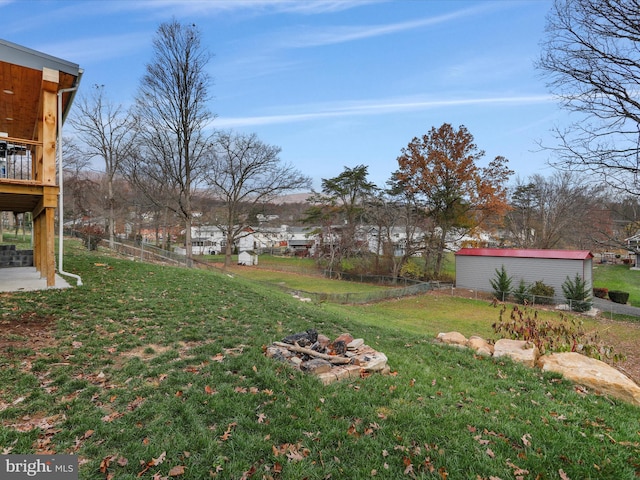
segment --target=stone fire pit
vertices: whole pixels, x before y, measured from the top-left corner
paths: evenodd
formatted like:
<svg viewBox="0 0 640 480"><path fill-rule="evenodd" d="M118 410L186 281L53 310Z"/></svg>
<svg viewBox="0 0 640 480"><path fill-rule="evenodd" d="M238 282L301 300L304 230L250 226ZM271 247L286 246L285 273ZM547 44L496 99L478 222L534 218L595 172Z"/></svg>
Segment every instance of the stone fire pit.
<svg viewBox="0 0 640 480"><path fill-rule="evenodd" d="M363 339L355 339L348 333L344 333L332 341L327 336L320 334L313 328L305 332L297 333L286 337L281 341L277 341L268 346L265 353L268 357L285 362L300 370L317 376L322 383L326 385L342 379L364 377L374 372L381 373L389 373L386 354L377 351L365 344Z"/></svg>

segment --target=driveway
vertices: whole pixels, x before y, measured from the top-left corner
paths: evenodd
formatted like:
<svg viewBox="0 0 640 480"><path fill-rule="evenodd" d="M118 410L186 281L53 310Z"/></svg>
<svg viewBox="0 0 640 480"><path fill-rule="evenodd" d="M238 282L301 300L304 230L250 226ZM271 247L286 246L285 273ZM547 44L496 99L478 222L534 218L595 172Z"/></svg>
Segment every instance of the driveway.
<svg viewBox="0 0 640 480"><path fill-rule="evenodd" d="M622 304L617 303L607 300L595 297L594 296L593 301L594 307L599 310L603 313L611 313L627 315L640 317L640 308Z"/></svg>

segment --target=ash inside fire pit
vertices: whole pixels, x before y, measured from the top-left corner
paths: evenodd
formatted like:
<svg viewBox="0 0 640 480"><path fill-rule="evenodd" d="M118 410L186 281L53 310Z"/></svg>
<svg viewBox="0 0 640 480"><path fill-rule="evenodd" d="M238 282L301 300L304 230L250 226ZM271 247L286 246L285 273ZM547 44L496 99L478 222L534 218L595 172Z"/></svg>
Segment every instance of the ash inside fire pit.
<svg viewBox="0 0 640 480"><path fill-rule="evenodd" d="M371 372L389 373L386 354L377 351L365 344L363 339L355 339L348 333L344 333L333 340L324 335L320 334L313 328L304 332L298 333L285 337L279 342L273 342L266 350L267 356L287 363L303 371L316 375L325 385L341 379L368 376Z"/></svg>

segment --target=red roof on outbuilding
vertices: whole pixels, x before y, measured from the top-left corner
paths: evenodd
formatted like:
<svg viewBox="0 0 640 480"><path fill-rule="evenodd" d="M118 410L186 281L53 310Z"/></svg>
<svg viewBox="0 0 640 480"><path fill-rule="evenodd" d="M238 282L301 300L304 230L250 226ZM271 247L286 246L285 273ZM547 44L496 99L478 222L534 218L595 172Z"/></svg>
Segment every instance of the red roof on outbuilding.
<svg viewBox="0 0 640 480"><path fill-rule="evenodd" d="M593 258L593 254L587 250L564 250L542 249L511 249L489 248L463 248L455 253L455 255L468 256L503 257L553 259L582 260Z"/></svg>

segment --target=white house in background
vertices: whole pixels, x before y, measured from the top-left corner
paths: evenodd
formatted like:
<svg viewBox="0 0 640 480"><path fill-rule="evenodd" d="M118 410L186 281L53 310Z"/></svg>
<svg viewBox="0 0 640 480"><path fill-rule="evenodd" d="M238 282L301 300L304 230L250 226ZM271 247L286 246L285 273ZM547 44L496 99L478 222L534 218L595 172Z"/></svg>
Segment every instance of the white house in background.
<svg viewBox="0 0 640 480"><path fill-rule="evenodd" d="M635 264L634 268L640 268L640 255L635 252L640 252L640 233L636 234L626 239L627 246L630 253L635 255Z"/></svg>
<svg viewBox="0 0 640 480"><path fill-rule="evenodd" d="M195 255L210 254L218 254L222 252L225 239L224 232L216 226L210 225L193 226L191 230L192 246L192 252ZM178 249L175 250L179 253ZM185 250L183 248L179 250Z"/></svg>
<svg viewBox="0 0 640 480"><path fill-rule="evenodd" d="M235 246L238 252L249 251L282 251L289 250L310 252L311 255L316 241L310 234L311 229L307 227L295 227L282 225L278 227L262 227L256 228L248 227L237 240ZM225 233L216 226L210 225L192 226L192 251L194 255L207 254L219 254L224 252L226 241ZM176 246L175 251L181 254L185 254L185 248Z"/></svg>
<svg viewBox="0 0 640 480"><path fill-rule="evenodd" d="M251 227L247 227L249 228L244 229L240 237L236 241L236 245L238 252L253 251L257 249L257 245L255 231Z"/></svg>
<svg viewBox="0 0 640 480"><path fill-rule="evenodd" d="M250 238L251 238L252 246L247 243L238 243L238 251L246 250L265 251L286 251L301 252L301 251L313 253L313 248L315 244L315 237L310 234L311 229L307 227L296 227L285 225L278 227L259 227L252 231Z"/></svg>
<svg viewBox="0 0 640 480"><path fill-rule="evenodd" d="M316 235L311 233L313 231L313 227L302 227L282 226L286 228L286 238L287 248L288 248L297 254L306 254L313 256L316 246Z"/></svg>
<svg viewBox="0 0 640 480"><path fill-rule="evenodd" d="M406 228L398 226L392 227L388 233L386 228L381 229L375 226L370 226L366 234L369 251L377 255L383 255L384 253L385 244L390 241L393 246L393 254L396 256L401 256L405 254L407 243L407 235ZM422 231L418 231L418 234L422 235Z"/></svg>
<svg viewBox="0 0 640 480"><path fill-rule="evenodd" d="M490 281L496 278L496 270L501 270L503 264L507 273L513 280L512 284L515 289L522 278L528 286L539 281L554 288L556 297L563 298L562 285L568 277L573 280L577 274L585 281L587 289L591 290L593 286L593 254L586 250L511 249L483 248L462 248L455 253L456 278L456 287L488 292L492 291Z"/></svg>

